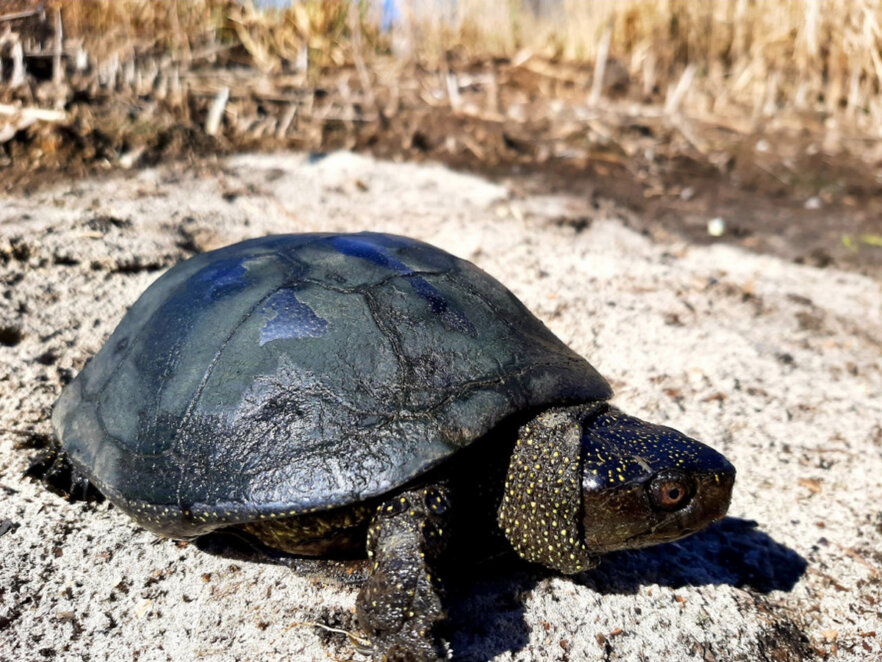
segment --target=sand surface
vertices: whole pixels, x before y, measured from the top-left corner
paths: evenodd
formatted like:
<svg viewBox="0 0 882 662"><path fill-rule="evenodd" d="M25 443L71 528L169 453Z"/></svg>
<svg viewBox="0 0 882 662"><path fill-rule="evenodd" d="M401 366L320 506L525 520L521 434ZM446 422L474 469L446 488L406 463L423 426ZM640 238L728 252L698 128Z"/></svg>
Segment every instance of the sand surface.
<svg viewBox="0 0 882 662"><path fill-rule="evenodd" d="M319 160L296 154L240 156L195 170L172 166L71 184L27 197L0 199L0 635L0 660L296 660L361 659L343 635L325 632L311 622L354 629L354 590L257 560L208 553L197 546L158 539L109 506L69 502L20 477L34 448L50 435L49 411L63 383L97 351L133 300L167 267L197 252L267 233L374 230L412 235L473 261L511 288L554 332L591 361L616 388L615 403L631 414L679 428L724 452L739 470L730 517L680 543L609 555L598 569L569 578L524 565L484 567L473 580L453 584L453 652L463 660L717 660L882 659L882 289L879 282L851 273L808 267L727 247L655 243L625 227L616 208L592 209L576 198L517 199L504 187L435 166L383 163L341 152Z"/></svg>

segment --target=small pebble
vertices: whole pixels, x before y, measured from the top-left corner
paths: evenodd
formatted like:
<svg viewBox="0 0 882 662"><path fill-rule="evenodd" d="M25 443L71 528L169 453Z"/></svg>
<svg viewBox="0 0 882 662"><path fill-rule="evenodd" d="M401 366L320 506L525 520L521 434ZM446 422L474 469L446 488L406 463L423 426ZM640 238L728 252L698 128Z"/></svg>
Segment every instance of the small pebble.
<svg viewBox="0 0 882 662"><path fill-rule="evenodd" d="M726 225L724 219L719 216L708 221L707 228L708 234L713 237L719 237L724 235L726 230Z"/></svg>

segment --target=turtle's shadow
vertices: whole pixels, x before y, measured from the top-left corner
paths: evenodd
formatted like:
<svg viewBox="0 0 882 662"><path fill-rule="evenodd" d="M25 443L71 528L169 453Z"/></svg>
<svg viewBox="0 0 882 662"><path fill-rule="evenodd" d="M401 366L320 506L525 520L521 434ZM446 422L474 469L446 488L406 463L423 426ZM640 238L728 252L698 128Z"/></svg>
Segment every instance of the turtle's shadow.
<svg viewBox="0 0 882 662"><path fill-rule="evenodd" d="M675 588L687 586L726 585L749 588L761 594L776 590L790 591L805 572L808 563L798 554L760 530L756 521L726 517L701 532L684 540L640 550L618 552L607 555L598 568L578 576L578 582L603 594L634 594L642 585L653 584Z"/></svg>
<svg viewBox="0 0 882 662"><path fill-rule="evenodd" d="M761 593L791 589L805 572L808 563L797 553L760 531L756 522L727 516L703 531L684 540L639 550L618 552L606 555L598 568L572 576L571 581L602 594L634 594L644 585L655 584L677 589L686 586L725 585L745 587ZM513 652L526 648L531 631L525 620L524 600L549 574L537 566L530 566L513 557L504 557L474 564L465 559L460 565L455 559L446 583L449 593L449 636L458 660L487 660L506 652ZM208 553L286 565L301 573L333 578L344 583L357 583L364 579L364 566L356 562L300 559L269 551L244 539L216 534L199 539L198 546Z"/></svg>
<svg viewBox="0 0 882 662"><path fill-rule="evenodd" d="M703 531L682 541L643 549L607 554L598 568L572 576L571 581L602 594L635 594L641 586L655 584L677 589L686 586L727 585L748 588L761 593L777 590L790 591L806 570L807 563L800 555L761 531L756 522L727 516ZM457 659L486 660L506 651L519 651L528 644L530 630L524 619L523 599L550 575L540 568L513 561L479 565L477 574L451 592L450 618L455 632L452 637Z"/></svg>

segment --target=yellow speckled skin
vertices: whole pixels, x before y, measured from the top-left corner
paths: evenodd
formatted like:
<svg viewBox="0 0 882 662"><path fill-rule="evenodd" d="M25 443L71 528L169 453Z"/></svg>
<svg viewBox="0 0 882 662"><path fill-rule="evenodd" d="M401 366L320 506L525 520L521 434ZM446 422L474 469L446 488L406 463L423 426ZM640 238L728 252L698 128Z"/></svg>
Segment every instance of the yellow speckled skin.
<svg viewBox="0 0 882 662"><path fill-rule="evenodd" d="M239 525L243 530L257 538L268 547L290 553L317 556L359 550L363 547L368 522L376 507L367 503L363 503L323 512L268 520L260 520Z"/></svg>
<svg viewBox="0 0 882 662"><path fill-rule="evenodd" d="M582 432L583 407L549 410L522 427L511 461L499 514L499 523L515 550L527 560L545 564L566 573L578 572L598 564L584 544L580 530L581 500L580 452Z"/></svg>

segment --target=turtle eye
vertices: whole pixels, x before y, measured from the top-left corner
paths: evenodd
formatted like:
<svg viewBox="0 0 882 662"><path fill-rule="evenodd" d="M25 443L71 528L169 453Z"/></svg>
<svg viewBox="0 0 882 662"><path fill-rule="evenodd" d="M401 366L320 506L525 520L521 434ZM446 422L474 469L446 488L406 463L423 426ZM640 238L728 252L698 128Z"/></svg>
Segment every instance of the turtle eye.
<svg viewBox="0 0 882 662"><path fill-rule="evenodd" d="M662 510L673 511L684 507L690 502L692 489L691 482L684 476L668 474L664 474L656 477L649 485L649 493L653 506Z"/></svg>

